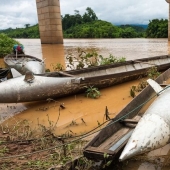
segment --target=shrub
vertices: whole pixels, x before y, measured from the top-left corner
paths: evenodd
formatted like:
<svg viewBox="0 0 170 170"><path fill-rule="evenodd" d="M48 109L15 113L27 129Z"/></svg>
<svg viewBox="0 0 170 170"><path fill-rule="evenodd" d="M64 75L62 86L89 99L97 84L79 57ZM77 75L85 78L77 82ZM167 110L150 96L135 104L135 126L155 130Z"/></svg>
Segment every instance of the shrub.
<svg viewBox="0 0 170 170"><path fill-rule="evenodd" d="M95 99L99 98L100 96L101 95L99 90L97 90L99 89L92 86L86 86L87 89L85 93L86 93L86 97L89 97Z"/></svg>
<svg viewBox="0 0 170 170"><path fill-rule="evenodd" d="M0 56L1 58L8 54L12 52L13 48L14 45L17 44L21 44L19 42L11 38L10 38L5 34L1 33L0 36Z"/></svg>

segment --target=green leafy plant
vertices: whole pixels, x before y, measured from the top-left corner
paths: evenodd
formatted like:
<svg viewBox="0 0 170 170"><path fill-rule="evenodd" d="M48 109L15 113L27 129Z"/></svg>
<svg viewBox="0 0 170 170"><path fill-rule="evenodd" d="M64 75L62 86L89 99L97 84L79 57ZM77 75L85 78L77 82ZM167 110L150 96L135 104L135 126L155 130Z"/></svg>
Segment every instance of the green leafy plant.
<svg viewBox="0 0 170 170"><path fill-rule="evenodd" d="M0 48L1 46L0 51L0 57L4 57L6 55L11 53L13 49L13 46L16 44L21 44L19 42L11 38L9 38L6 34L0 33Z"/></svg>
<svg viewBox="0 0 170 170"><path fill-rule="evenodd" d="M121 62L125 62L126 60L124 57L120 58L120 59L116 57L111 54L110 55L108 58L104 58L101 54L99 57L100 57L100 65L113 64L114 63Z"/></svg>
<svg viewBox="0 0 170 170"><path fill-rule="evenodd" d="M96 88L93 86L86 86L87 89L85 93L86 93L86 97L89 97L95 99L99 98L101 95L100 90L99 92L98 88Z"/></svg>
<svg viewBox="0 0 170 170"><path fill-rule="evenodd" d="M158 72L158 70L156 66L152 66L154 67L149 68L147 72L147 76L150 78L155 80L160 74L160 72Z"/></svg>
<svg viewBox="0 0 170 170"><path fill-rule="evenodd" d="M103 168L105 168L111 165L112 161L113 160L109 160L109 154L105 153L104 152L104 157Z"/></svg>
<svg viewBox="0 0 170 170"><path fill-rule="evenodd" d="M136 89L136 86L132 86L130 90L130 94L132 98L133 96L133 99L136 95L135 93Z"/></svg>
<svg viewBox="0 0 170 170"><path fill-rule="evenodd" d="M82 50L81 48L77 48L77 50L78 51L74 52L74 56L72 52L68 52L68 55L66 57L67 63L68 61L67 68L72 69L80 69L88 67L103 65L115 63L120 62L124 62L127 60L124 57L118 58L110 54L110 56L108 57L103 57L103 56L98 54L94 49L87 49L87 51Z"/></svg>
<svg viewBox="0 0 170 170"><path fill-rule="evenodd" d="M72 166L70 163L75 160L78 162L75 169L79 170L88 169L88 167L92 165L91 161L88 161L86 158L82 157L83 153L82 154L83 149L88 142L84 140L72 141L72 139L64 135L58 136L53 131L57 122L53 122L47 114L47 118L50 125L44 126L38 122L38 126L36 129L32 128L32 123L27 120L23 120L19 121L17 119L12 121L12 124L5 123L1 124L0 129L0 158L1 169L19 169L17 170L24 169L38 169L36 170L45 169L52 169L54 165L54 167L63 167L68 170ZM8 159L8 155L16 158L14 159ZM2 157L6 157L6 159L2 159ZM79 162L79 157L82 158ZM18 154L19 156L14 157ZM30 155L34 155L33 157ZM58 123L58 117L57 120Z"/></svg>
<svg viewBox="0 0 170 170"><path fill-rule="evenodd" d="M62 64L58 63L56 64L51 64L51 66L52 66L54 71L63 71L64 70L64 66Z"/></svg>
<svg viewBox="0 0 170 170"><path fill-rule="evenodd" d="M136 86L132 86L130 90L130 96L134 98L136 96L135 92L139 92L143 90L148 84L146 80L142 78L141 78L138 85ZM160 71L159 73L156 66L152 66L154 67L149 68L147 71L146 75L147 77L153 79L154 80L160 75Z"/></svg>
<svg viewBox="0 0 170 170"><path fill-rule="evenodd" d="M7 147L8 146L2 146L4 147L0 148L0 156L2 156L9 151Z"/></svg>
<svg viewBox="0 0 170 170"><path fill-rule="evenodd" d="M69 52L67 56L66 55L66 60L67 58L68 63L67 67L71 69L82 69L82 68L94 66L98 65L98 56L97 52L93 50L89 52L89 49L88 51L87 49L88 52L86 52L80 48L77 48L77 50L73 56L72 52Z"/></svg>

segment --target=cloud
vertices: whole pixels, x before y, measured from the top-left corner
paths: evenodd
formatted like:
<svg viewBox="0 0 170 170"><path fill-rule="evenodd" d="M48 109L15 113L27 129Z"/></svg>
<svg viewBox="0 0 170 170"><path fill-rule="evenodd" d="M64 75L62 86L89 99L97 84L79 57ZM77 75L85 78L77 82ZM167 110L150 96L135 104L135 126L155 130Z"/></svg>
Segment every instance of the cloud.
<svg viewBox="0 0 170 170"><path fill-rule="evenodd" d="M150 20L157 18L159 19L163 18L164 19L168 19L168 10L169 4L164 0L142 0L138 1L134 0L102 0L98 1L94 0L76 0L72 1L64 0L60 0L61 15L70 14L70 15L76 13L73 11L78 9L81 15L85 12L87 7L90 7L96 14L99 19L104 20L110 22L114 24L148 24ZM36 6L36 0L7 0L5 1L0 1L0 29L5 29L10 27L14 28L19 27L24 27L25 24L29 24L33 25L38 23L37 11Z"/></svg>
<svg viewBox="0 0 170 170"><path fill-rule="evenodd" d="M100 19L105 20L111 22L115 24L129 24L133 23L138 24L148 24L149 20L156 19L154 18L162 19L160 18L167 19L168 19L168 3L164 0L142 0L138 1L134 0L111 0L113 1L107 0L101 0L97 3L93 0L87 0L84 2L80 0L74 0L74 4L72 1L63 0L60 0L61 12L63 14L67 13L68 10L68 14L73 14L75 9L80 10L80 13L84 13L86 7L91 7L98 17ZM82 10L82 6L84 7Z"/></svg>
<svg viewBox="0 0 170 170"><path fill-rule="evenodd" d="M20 27L24 27L24 25L28 23L32 25L36 24L38 21L37 13L36 4L35 0L29 0L24 1L20 0L15 1L13 0L10 0L6 1L1 1L0 4L0 20L1 24L0 29L5 29L10 27L13 28Z"/></svg>

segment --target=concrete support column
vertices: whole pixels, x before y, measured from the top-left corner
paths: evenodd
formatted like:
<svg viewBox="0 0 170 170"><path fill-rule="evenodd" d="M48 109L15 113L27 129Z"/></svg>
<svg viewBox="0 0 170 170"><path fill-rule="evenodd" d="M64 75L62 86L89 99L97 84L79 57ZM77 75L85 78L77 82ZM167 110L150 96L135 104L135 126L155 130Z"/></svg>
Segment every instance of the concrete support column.
<svg viewBox="0 0 170 170"><path fill-rule="evenodd" d="M40 34L41 44L63 44L63 37L62 26L60 8L60 4L59 0L36 0L37 10L38 16L39 28Z"/></svg>
<svg viewBox="0 0 170 170"><path fill-rule="evenodd" d="M169 10L168 14L169 12L168 17L169 15L168 24L168 41L170 41L170 0L166 0L167 3L169 3Z"/></svg>

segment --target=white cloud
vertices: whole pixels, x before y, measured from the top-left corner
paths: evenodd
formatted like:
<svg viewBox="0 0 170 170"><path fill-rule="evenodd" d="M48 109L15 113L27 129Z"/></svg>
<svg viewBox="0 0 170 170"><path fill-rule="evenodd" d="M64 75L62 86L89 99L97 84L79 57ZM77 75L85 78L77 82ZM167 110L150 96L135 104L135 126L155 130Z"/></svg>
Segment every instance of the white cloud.
<svg viewBox="0 0 170 170"><path fill-rule="evenodd" d="M8 3L4 3L2 0L0 3L0 23L1 21L0 29L5 29L10 27L14 28L19 27L24 27L24 25L28 23L32 25L37 23L38 22L37 15L36 3L35 0L28 0L24 1L20 0L15 1L13 0L8 0Z"/></svg>
<svg viewBox="0 0 170 170"><path fill-rule="evenodd" d="M111 22L115 24L129 24L133 23L140 24L148 24L149 20L151 20L157 18L162 18L167 19L168 17L168 3L164 0L142 0L138 1L134 0L101 0L96 3L96 1L88 0L84 1L78 0L71 1L65 0L60 0L61 12L63 14L67 13L68 10L69 14L73 14L75 9L76 9L80 10L80 13L84 13L86 7L90 7L94 10L99 19L105 20ZM85 8L81 10L81 7L84 6Z"/></svg>
<svg viewBox="0 0 170 170"><path fill-rule="evenodd" d="M168 19L168 3L164 0L142 0L138 1L134 0L102 0L98 1L94 0L76 0L72 1L64 0L60 0L61 15L70 14L74 14L74 10L79 10L80 14L83 15L87 7L90 7L96 14L99 19L105 20L114 24L148 24L149 20L156 19L154 18L162 19ZM32 25L36 24L38 21L37 17L36 0L7 0L5 1L0 1L0 29L5 29L10 27L14 28L19 27L24 27L24 25L28 23Z"/></svg>

